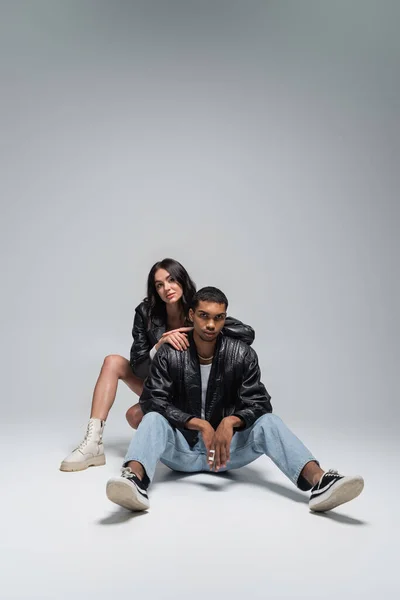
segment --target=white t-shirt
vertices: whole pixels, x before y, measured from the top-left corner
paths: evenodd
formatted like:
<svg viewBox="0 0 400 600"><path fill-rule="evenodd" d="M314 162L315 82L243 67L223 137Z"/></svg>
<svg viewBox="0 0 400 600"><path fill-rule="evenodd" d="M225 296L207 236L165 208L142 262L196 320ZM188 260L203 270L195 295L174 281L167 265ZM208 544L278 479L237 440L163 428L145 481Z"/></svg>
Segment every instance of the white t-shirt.
<svg viewBox="0 0 400 600"><path fill-rule="evenodd" d="M201 392L202 402L201 415L201 419L205 420L206 401L206 397L209 378L212 364L204 365L200 364L201 382Z"/></svg>

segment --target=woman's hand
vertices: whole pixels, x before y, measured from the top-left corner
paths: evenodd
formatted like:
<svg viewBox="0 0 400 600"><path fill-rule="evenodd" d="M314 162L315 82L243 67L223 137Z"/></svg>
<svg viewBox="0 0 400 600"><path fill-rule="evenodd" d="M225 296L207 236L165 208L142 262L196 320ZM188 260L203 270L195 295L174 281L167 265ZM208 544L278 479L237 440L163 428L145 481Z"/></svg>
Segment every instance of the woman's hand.
<svg viewBox="0 0 400 600"><path fill-rule="evenodd" d="M162 344L168 343L177 350L181 351L186 350L189 346L189 341L187 336L187 332L191 331L194 327L182 327L177 329L168 331L163 334L159 341L155 346L158 351Z"/></svg>

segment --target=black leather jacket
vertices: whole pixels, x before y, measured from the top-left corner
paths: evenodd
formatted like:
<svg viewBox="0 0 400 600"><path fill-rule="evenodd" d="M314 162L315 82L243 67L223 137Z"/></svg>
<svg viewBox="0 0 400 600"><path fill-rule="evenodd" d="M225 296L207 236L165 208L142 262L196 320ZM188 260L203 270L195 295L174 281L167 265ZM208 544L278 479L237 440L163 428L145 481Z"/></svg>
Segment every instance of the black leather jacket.
<svg viewBox="0 0 400 600"><path fill-rule="evenodd" d="M235 415L241 418L244 423L243 429L250 427L261 415L272 411L270 396L261 381L257 355L253 349L244 342L220 334L217 339L207 390L205 418L216 429L224 416ZM154 359L140 399L140 404L144 414L153 411L160 413L175 427L181 430L191 447L197 442L198 432L185 429L185 422L194 417L201 418L201 381L200 368L192 333L189 333L190 347L185 351L178 351L168 344L162 345Z"/></svg>
<svg viewBox="0 0 400 600"><path fill-rule="evenodd" d="M151 363L150 355L150 351L159 340L166 330L166 323L162 319L153 317L149 325L148 304L143 302L136 307L132 332L133 342L130 353L130 363L133 373L139 378L144 379L148 376ZM227 317L222 332L227 336L234 338L240 339L250 345L254 342L255 334L254 329L231 317Z"/></svg>

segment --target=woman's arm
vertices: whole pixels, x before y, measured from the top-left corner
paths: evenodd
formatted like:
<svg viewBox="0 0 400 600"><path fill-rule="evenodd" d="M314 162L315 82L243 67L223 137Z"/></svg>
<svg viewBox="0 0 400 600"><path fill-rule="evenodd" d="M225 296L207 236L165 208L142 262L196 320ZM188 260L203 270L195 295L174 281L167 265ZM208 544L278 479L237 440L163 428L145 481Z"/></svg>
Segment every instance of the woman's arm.
<svg viewBox="0 0 400 600"><path fill-rule="evenodd" d="M138 306L135 311L135 314L132 331L133 341L130 353L130 364L134 374L138 377L144 380L148 375L151 362L150 352L151 348L149 343L147 326Z"/></svg>
<svg viewBox="0 0 400 600"><path fill-rule="evenodd" d="M253 328L232 317L227 317L222 331L224 335L243 341L249 345L253 344L255 337L255 333Z"/></svg>

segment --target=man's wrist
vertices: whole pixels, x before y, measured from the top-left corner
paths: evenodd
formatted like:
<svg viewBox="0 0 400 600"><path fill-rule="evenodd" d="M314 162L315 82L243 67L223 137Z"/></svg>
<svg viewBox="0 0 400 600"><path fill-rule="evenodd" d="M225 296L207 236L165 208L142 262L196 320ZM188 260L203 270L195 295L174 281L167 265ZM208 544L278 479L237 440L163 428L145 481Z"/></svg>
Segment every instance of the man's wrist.
<svg viewBox="0 0 400 600"><path fill-rule="evenodd" d="M185 424L185 428L196 431L202 432L210 427L212 427L210 423L208 421L198 418L190 418Z"/></svg>
<svg viewBox="0 0 400 600"><path fill-rule="evenodd" d="M237 429L242 427L245 425L244 421L240 417L233 415L224 418L223 421L225 424L230 426L234 429Z"/></svg>

